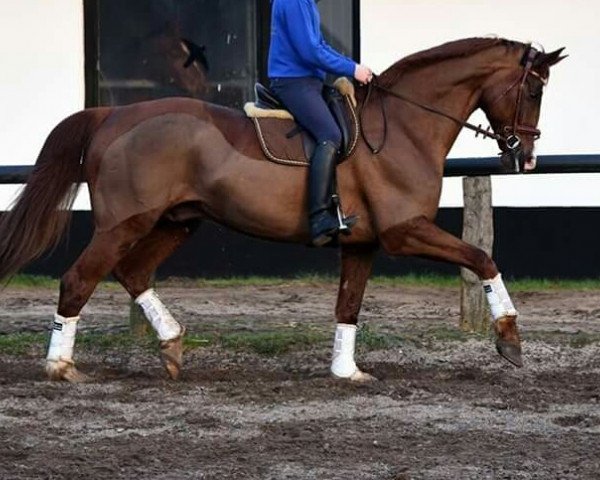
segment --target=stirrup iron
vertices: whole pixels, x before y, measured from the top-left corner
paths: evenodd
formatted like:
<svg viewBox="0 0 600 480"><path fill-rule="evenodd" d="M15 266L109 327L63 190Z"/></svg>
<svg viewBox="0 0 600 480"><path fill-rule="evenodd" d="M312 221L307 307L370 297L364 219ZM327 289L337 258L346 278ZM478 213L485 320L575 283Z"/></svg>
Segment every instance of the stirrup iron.
<svg viewBox="0 0 600 480"><path fill-rule="evenodd" d="M345 217L342 210L341 205L340 199L338 194L333 194L331 198L332 202L335 207L337 216L338 224L338 232L346 236L351 234L351 227L355 225L358 220L356 216Z"/></svg>

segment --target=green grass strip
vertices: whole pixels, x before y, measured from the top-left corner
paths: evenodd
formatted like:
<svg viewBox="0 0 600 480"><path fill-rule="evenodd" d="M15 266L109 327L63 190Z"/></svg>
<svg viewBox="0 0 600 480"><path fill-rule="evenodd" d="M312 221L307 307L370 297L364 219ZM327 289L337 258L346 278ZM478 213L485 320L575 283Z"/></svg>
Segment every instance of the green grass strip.
<svg viewBox="0 0 600 480"><path fill-rule="evenodd" d="M249 286L261 286L306 285L310 286L329 285L337 285L338 279L337 275L303 274L289 278L279 277L257 276L217 278L181 278L175 277L157 281L156 285L160 288L170 287L177 288L231 288ZM580 279L536 279L532 278L514 279L504 277L509 292L515 292L569 290L600 290L600 278ZM408 274L400 276L374 276L369 281L369 285L395 287L459 288L460 284L460 275L418 274ZM58 289L60 280L45 276L19 274L15 276L8 282L7 286L18 288L45 288ZM117 282L107 281L100 284L100 288L121 289Z"/></svg>
<svg viewBox="0 0 600 480"><path fill-rule="evenodd" d="M135 346L150 347L156 343L152 337L136 338L126 332L124 333L111 334L95 333L81 333L77 335L76 347L88 350L92 350L107 351L113 349L119 349L123 350ZM21 355L45 352L49 339L50 334L43 332L37 332L33 333L18 333L4 334L0 335L0 354Z"/></svg>
<svg viewBox="0 0 600 480"><path fill-rule="evenodd" d="M271 331L269 332L256 332L224 334L219 338L219 342L222 347L226 349L251 351L263 355L270 356L279 355L294 350L301 350L326 342L330 337L321 332L311 331Z"/></svg>
<svg viewBox="0 0 600 480"><path fill-rule="evenodd" d="M37 288L50 288L55 289L59 287L59 280L46 276L42 276L22 274L18 274L10 278L6 283L6 287Z"/></svg>
<svg viewBox="0 0 600 480"><path fill-rule="evenodd" d="M48 339L48 335L43 333L18 333L14 334L8 334L0 335L0 354L17 355L23 355L31 352L34 348L37 349L43 348L47 343Z"/></svg>
<svg viewBox="0 0 600 480"><path fill-rule="evenodd" d="M275 356L294 351L306 350L314 347L327 348L331 347L333 331L329 332L329 328L299 327L265 331L230 332L226 331L188 334L184 339L185 350L212 347L216 347L234 351L242 351L267 356ZM459 328L437 327L418 332L411 331L401 334L384 332L366 322L359 329L357 335L357 348L362 352L400 348L404 344L412 344L420 348L429 348L440 342L461 342L471 339L486 340L488 335L463 332ZM154 336L134 337L127 332L107 334L93 332L79 334L76 346L80 352L104 352L114 350L124 351L135 348L139 348L149 351L158 351L158 342ZM0 335L0 354L20 356L25 355L45 355L49 333L39 333L14 333ZM600 333L545 331L525 332L522 338L526 341L541 341L551 344L565 345L574 348L582 348L588 345L600 343Z"/></svg>

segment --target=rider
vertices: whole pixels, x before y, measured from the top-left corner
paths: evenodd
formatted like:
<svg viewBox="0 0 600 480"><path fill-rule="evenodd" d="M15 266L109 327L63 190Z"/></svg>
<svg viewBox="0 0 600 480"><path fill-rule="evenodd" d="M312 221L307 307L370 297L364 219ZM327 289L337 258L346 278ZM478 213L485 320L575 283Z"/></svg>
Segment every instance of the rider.
<svg viewBox="0 0 600 480"><path fill-rule="evenodd" d="M320 0L272 0L271 36L268 63L268 73L271 89L293 115L297 122L315 138L317 145L310 162L309 177L309 216L312 245L321 246L331 241L337 234L340 226L332 200L332 183L335 171L336 159L342 140L341 132L322 95L323 86L326 73L353 77L361 83L370 83L373 74L370 68L356 63L338 52L324 41L320 28L320 16L316 3Z"/></svg>

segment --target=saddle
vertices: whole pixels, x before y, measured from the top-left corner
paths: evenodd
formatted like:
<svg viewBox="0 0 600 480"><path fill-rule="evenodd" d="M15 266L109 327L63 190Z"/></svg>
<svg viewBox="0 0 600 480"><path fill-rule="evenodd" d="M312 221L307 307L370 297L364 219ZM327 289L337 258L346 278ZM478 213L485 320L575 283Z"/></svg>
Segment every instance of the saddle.
<svg viewBox="0 0 600 480"><path fill-rule="evenodd" d="M293 117L271 91L260 83L255 83L255 102L245 104L244 109L246 115L252 119L262 149L267 159L279 164L298 166L308 166L316 145L315 139L305 130L295 122ZM339 162L343 161L352 154L356 146L359 133L359 126L354 95L354 87L348 79L340 78L331 86L325 86L323 90L323 96L341 130L342 136L342 145Z"/></svg>

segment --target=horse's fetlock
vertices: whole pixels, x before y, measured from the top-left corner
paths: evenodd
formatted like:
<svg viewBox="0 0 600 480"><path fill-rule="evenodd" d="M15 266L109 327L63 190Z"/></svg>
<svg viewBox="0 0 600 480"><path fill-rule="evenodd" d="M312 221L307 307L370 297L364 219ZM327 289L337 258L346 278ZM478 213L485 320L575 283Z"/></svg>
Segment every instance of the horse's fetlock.
<svg viewBox="0 0 600 480"><path fill-rule="evenodd" d="M64 379L64 376L68 368L72 367L75 364L71 361L66 361L62 359L57 360L46 360L45 368L46 374L49 380L56 381L60 381Z"/></svg>

